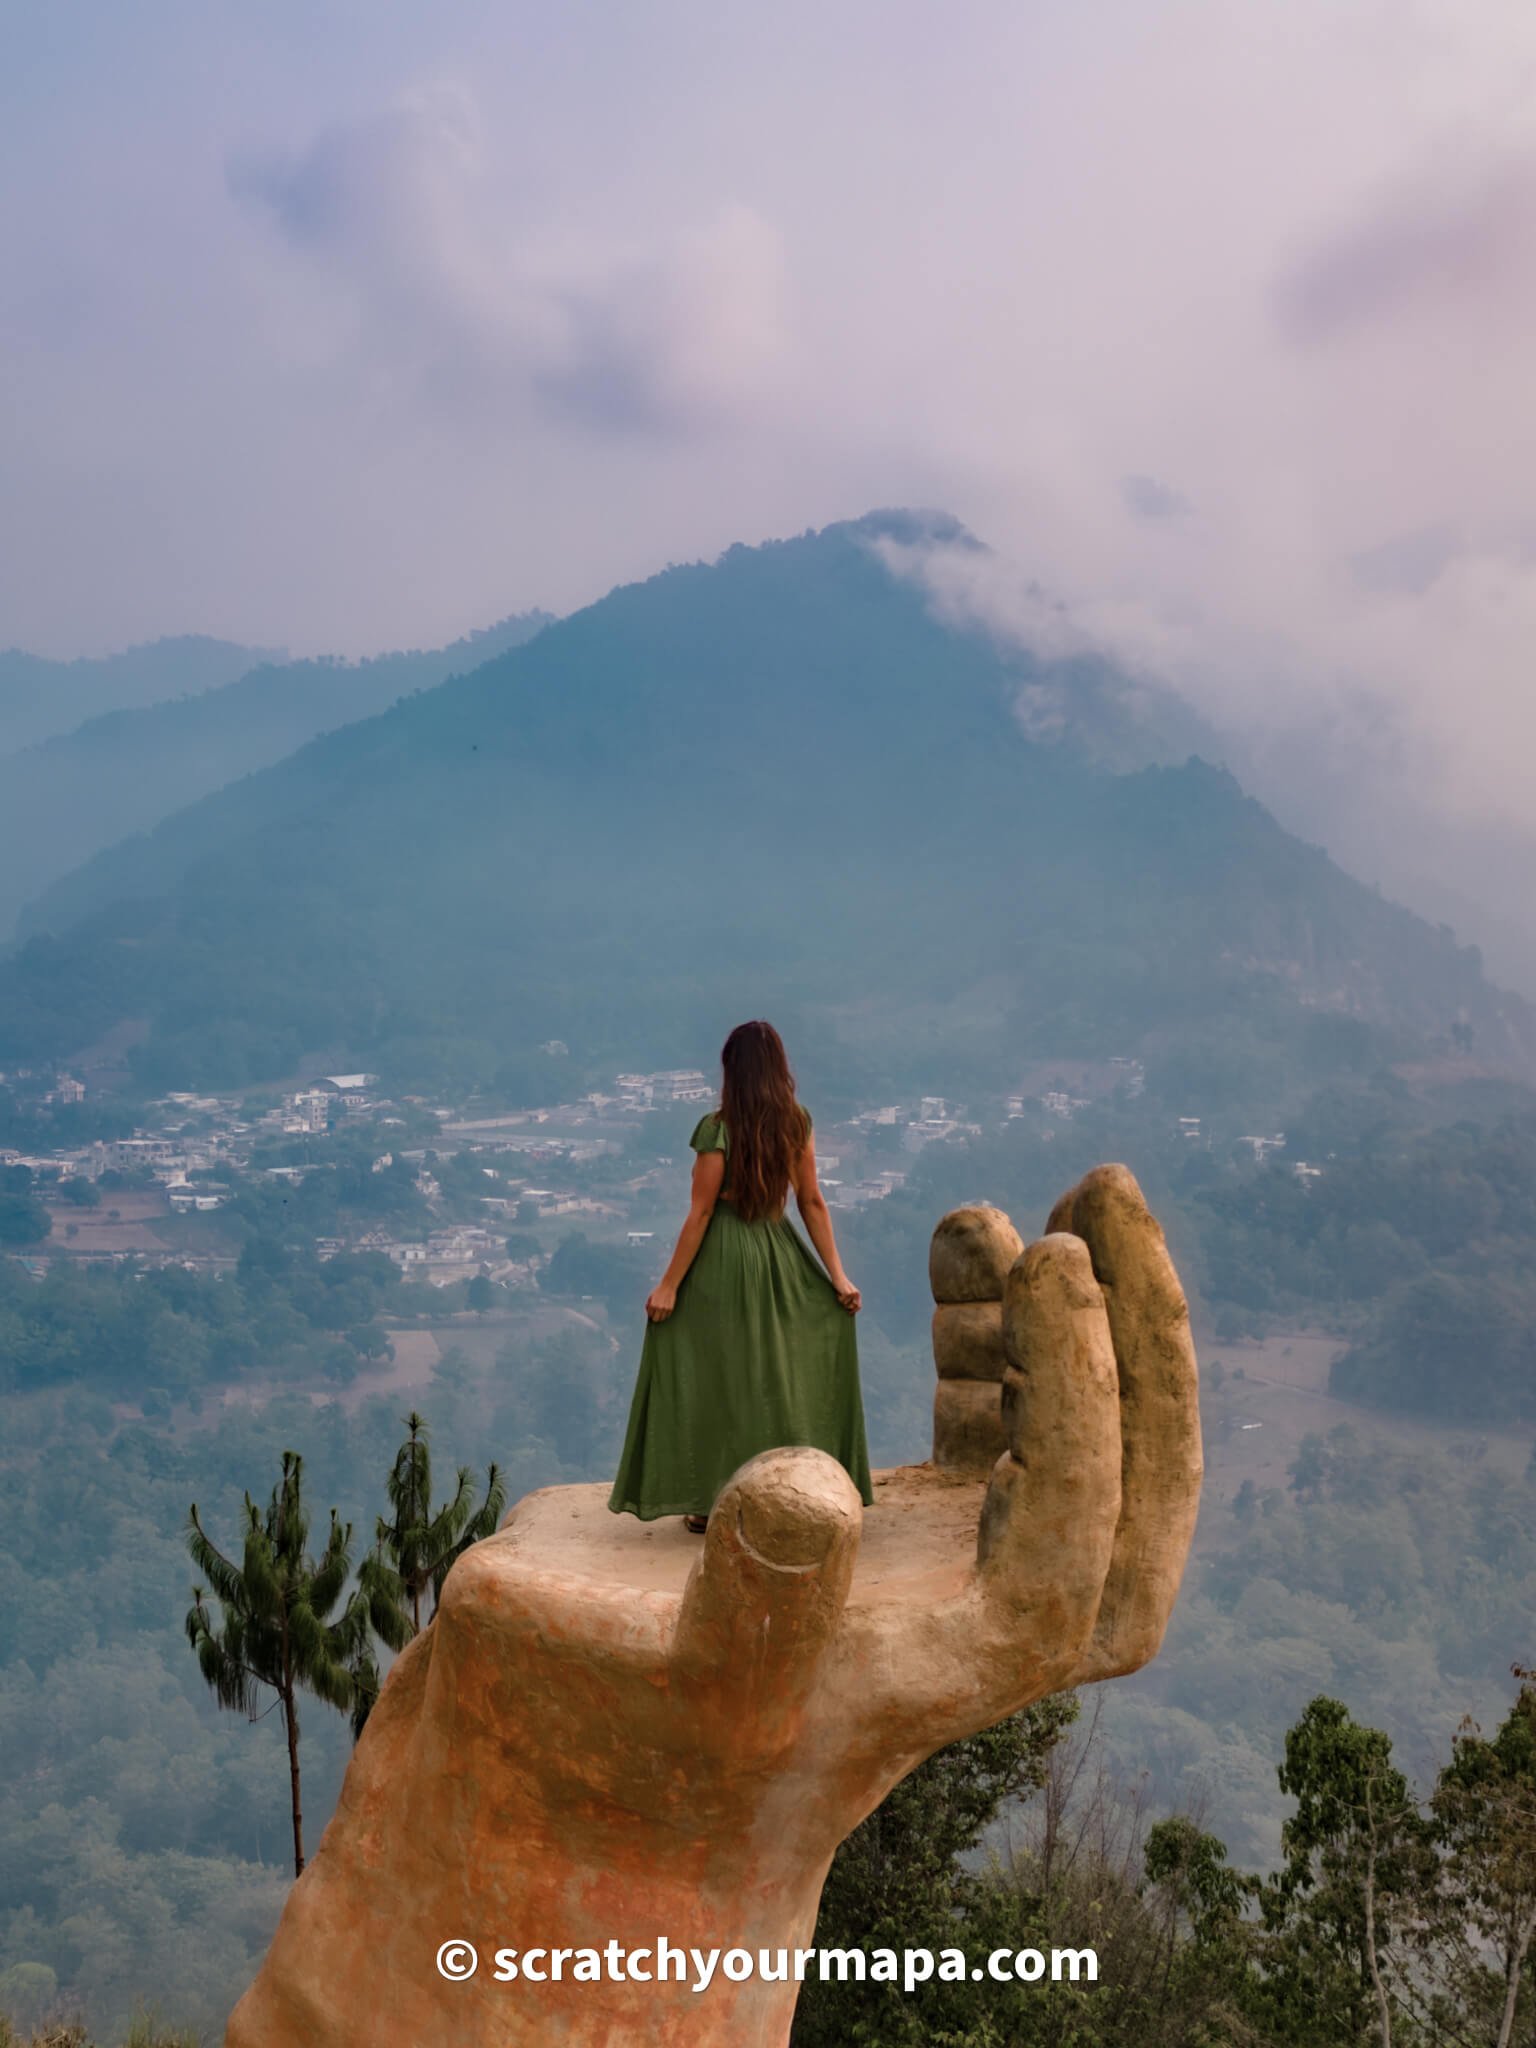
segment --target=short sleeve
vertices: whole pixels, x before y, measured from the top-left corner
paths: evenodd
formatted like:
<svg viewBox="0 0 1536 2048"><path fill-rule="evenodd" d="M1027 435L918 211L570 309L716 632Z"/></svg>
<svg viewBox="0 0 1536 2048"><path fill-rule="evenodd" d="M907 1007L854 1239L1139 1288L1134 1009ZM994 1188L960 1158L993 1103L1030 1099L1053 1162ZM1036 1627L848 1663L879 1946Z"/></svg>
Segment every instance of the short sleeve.
<svg viewBox="0 0 1536 2048"><path fill-rule="evenodd" d="M710 1112L700 1119L689 1140L690 1147L698 1152L727 1151L727 1145L723 1122L718 1113Z"/></svg>

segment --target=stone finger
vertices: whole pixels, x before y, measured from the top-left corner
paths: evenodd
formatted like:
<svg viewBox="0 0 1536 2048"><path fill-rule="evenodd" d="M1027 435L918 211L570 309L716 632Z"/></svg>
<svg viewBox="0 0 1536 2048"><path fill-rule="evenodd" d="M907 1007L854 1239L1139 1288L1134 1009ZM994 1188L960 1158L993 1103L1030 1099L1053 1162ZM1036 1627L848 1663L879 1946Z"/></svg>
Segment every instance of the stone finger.
<svg viewBox="0 0 1536 2048"><path fill-rule="evenodd" d="M1119 1522L1094 1638L1082 1675L1085 1680L1115 1676L1138 1668L1157 1652L1177 1594L1195 1526L1203 1468L1197 1373L1187 1302L1162 1234L1133 1175L1121 1164L1095 1168L1057 1204L1049 1229L1070 1232L1086 1244L1105 1301L1116 1361L1122 1434Z"/></svg>

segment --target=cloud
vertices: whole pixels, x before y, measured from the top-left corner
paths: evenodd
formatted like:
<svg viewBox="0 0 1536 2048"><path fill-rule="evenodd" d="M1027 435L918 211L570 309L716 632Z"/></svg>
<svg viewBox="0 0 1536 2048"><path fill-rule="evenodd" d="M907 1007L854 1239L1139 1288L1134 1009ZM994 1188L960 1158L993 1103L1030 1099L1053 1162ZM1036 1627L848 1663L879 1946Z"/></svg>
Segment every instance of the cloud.
<svg viewBox="0 0 1536 2048"><path fill-rule="evenodd" d="M519 249L496 232L483 190L483 151L475 105L463 92L442 91L362 121L326 127L298 152L248 147L229 156L226 183L235 200L266 215L319 294L345 297L353 316L337 349L404 384L412 394L485 425L486 405L515 398L598 434L691 435L718 425L762 388L786 342L787 300L782 240L771 225L745 207L724 207L703 225L621 249L543 233Z"/></svg>
<svg viewBox="0 0 1536 2048"><path fill-rule="evenodd" d="M1454 526L1443 522L1391 537L1351 556L1349 566L1356 580L1365 589L1418 596L1425 593L1463 549L1462 537Z"/></svg>
<svg viewBox="0 0 1536 2048"><path fill-rule="evenodd" d="M1321 240L1283 275L1275 295L1281 330L1299 343L1323 345L1395 320L1450 309L1477 310L1491 300L1536 289L1536 153L1520 152L1481 163L1426 167L1406 189L1393 193L1356 225Z"/></svg>
<svg viewBox="0 0 1536 2048"><path fill-rule="evenodd" d="M1152 522L1176 520L1189 516L1193 508L1185 497L1170 486L1150 476L1132 474L1121 478L1121 497L1126 509L1135 518Z"/></svg>
<svg viewBox="0 0 1536 2048"><path fill-rule="evenodd" d="M328 126L299 151L259 145L232 150L225 168L229 190L238 199L267 207L291 243L379 277L434 274L443 261L442 237L455 229L458 191L473 162L476 136L469 102L452 93L435 95L428 104L398 107L352 123Z"/></svg>
<svg viewBox="0 0 1536 2048"><path fill-rule="evenodd" d="M785 272L781 240L770 226L745 208L735 208L643 259L554 290L550 302L559 315L560 339L534 373L538 391L582 422L605 428L681 432L723 419L770 375L785 339Z"/></svg>
<svg viewBox="0 0 1536 2048"><path fill-rule="evenodd" d="M690 7L520 10L461 0L420 8L268 8L253 36L237 11L148 0L65 47L38 15L0 81L0 318L8 387L0 415L0 604L7 636L63 655L184 629L352 653L433 641L533 602L564 611L661 565L888 505L944 504L994 548L993 566L949 564L938 595L1073 661L1102 657L1177 689L1261 763L1254 776L1289 818L1326 789L1314 832L1389 885L1432 846L1424 815L1528 837L1536 599L1536 442L1528 343L1536 324L1535 11L1506 0L1421 0L1386 19L1378 0L1106 0L1098 10L961 0L938 38L921 0L783 0L773 9ZM1386 791L1369 845L1341 761ZM1475 900L1520 872L1501 842L1466 892Z"/></svg>

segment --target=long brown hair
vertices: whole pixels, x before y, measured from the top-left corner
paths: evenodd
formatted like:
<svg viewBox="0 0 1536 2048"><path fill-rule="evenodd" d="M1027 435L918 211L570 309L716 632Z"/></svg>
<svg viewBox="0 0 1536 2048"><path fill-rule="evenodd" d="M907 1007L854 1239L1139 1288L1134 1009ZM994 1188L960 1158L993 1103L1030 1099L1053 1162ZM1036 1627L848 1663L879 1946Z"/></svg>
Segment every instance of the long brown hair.
<svg viewBox="0 0 1536 2048"><path fill-rule="evenodd" d="M739 1024L729 1035L721 1051L722 1078L721 1112L728 1131L731 1150L731 1194L741 1220L750 1221L778 1212L808 1134L808 1119L797 1097L783 1042L775 1028L763 1019Z"/></svg>

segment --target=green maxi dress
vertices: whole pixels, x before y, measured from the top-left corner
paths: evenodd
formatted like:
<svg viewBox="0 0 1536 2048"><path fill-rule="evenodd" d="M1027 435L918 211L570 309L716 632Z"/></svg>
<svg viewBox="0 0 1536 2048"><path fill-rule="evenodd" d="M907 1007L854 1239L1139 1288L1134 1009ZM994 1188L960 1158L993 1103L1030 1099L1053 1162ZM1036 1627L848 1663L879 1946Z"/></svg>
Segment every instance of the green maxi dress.
<svg viewBox="0 0 1536 2048"><path fill-rule="evenodd" d="M869 1505L872 1500L853 1315L844 1309L816 1256L786 1216L743 1222L729 1197L729 1136L718 1112L702 1117L689 1140L693 1150L726 1152L724 1186L694 1260L679 1285L672 1315L647 1324L626 1438L608 1506L647 1520L678 1514L707 1514L726 1481L747 1460L766 1449L787 1445L813 1445L839 1459Z"/></svg>

